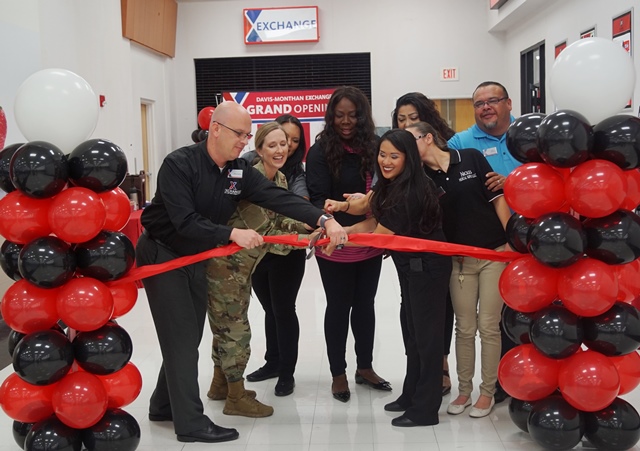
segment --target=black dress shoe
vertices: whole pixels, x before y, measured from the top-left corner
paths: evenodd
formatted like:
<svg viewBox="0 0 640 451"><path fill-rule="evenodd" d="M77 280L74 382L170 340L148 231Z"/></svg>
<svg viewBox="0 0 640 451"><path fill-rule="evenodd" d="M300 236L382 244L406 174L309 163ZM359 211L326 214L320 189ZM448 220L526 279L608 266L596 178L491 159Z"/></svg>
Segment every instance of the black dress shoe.
<svg viewBox="0 0 640 451"><path fill-rule="evenodd" d="M170 413L169 415L155 414L149 413L148 417L150 421L154 422L173 421L172 415Z"/></svg>
<svg viewBox="0 0 640 451"><path fill-rule="evenodd" d="M350 398L350 390L340 392L332 393L333 398L344 403L348 402Z"/></svg>
<svg viewBox="0 0 640 451"><path fill-rule="evenodd" d="M502 402L509 398L509 394L500 387L497 387L496 392L495 390L494 396L495 404L497 404Z"/></svg>
<svg viewBox="0 0 640 451"><path fill-rule="evenodd" d="M394 401L390 403L389 403L384 406L384 410L386 411L393 412L403 412L407 410L407 407L402 406L398 401Z"/></svg>
<svg viewBox="0 0 640 451"><path fill-rule="evenodd" d="M392 390L391 386L389 382L384 380L376 383L370 381L366 379L356 371L355 376L355 380L356 384L364 384L374 389L384 391L390 391Z"/></svg>
<svg viewBox="0 0 640 451"><path fill-rule="evenodd" d="M246 376L246 380L252 382L257 382L273 378L279 377L279 370L271 368L264 366Z"/></svg>
<svg viewBox="0 0 640 451"><path fill-rule="evenodd" d="M408 418L404 415L399 416L399 417L392 419L391 424L396 427L414 427L421 426L423 425L419 424Z"/></svg>
<svg viewBox="0 0 640 451"><path fill-rule="evenodd" d="M177 440L181 442L200 442L211 443L228 441L237 439L239 436L238 430L231 428L226 428L215 425L214 423L211 423L204 429L192 432L188 434L177 434Z"/></svg>
<svg viewBox="0 0 640 451"><path fill-rule="evenodd" d="M280 378L277 383L275 387L275 396L287 396L293 393L295 385L295 381L293 377L285 379Z"/></svg>

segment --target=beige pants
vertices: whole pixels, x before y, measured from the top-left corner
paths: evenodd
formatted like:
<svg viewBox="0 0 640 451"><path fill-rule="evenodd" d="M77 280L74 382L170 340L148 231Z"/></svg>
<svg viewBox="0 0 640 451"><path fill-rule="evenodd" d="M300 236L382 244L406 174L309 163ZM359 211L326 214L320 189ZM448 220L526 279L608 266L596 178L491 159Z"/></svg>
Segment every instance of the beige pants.
<svg viewBox="0 0 640 451"><path fill-rule="evenodd" d="M498 287L500 276L505 267L505 263L466 257L453 257L453 269L450 282L450 291L455 317L455 344L459 394L463 396L470 396L473 389L473 380L475 369L476 348L475 343L476 333L479 332L481 343L481 376L480 393L490 397L494 395L501 350L501 335L499 325L503 303ZM496 251L501 251L505 247L499 247Z"/></svg>

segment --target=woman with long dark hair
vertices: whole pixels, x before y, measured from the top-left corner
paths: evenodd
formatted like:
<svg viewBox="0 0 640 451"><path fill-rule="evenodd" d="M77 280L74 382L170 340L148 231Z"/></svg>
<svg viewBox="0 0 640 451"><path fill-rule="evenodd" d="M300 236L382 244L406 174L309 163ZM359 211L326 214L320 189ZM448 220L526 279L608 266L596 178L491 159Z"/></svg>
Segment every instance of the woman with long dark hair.
<svg viewBox="0 0 640 451"><path fill-rule="evenodd" d="M374 303L381 267L382 249L347 247L328 255L318 252L316 256L327 301L324 323L325 339L332 378L332 394L335 399L346 403L351 397L346 374L347 363L345 357L349 323L354 336L357 361L355 380L357 384L365 384L375 389L388 391L392 389L389 383L375 373L372 366L375 325L375 314ZM346 86L336 89L329 100L325 116L325 127L309 151L306 164L307 182L311 202L322 209L326 199L342 198L344 193L368 193L372 184L378 138L375 134L375 128L368 99L358 88ZM355 216L339 213L336 219L352 224L365 219L365 215Z"/></svg>
<svg viewBox="0 0 640 451"><path fill-rule="evenodd" d="M390 251L399 276L404 318L406 329L403 337L407 356L407 368L401 395L395 401L385 405L385 410L404 413L391 421L393 426L407 427L439 424L438 413L442 400L440 385L442 368L432 363L441 361L443 357L444 325L446 301L452 265L451 258L428 252L404 252ZM408 131L394 129L383 134L379 147L377 171L378 181L371 195L354 201L328 201L325 205L326 211L346 211L358 214L371 209L373 217L346 228L348 233L358 233L369 232L400 235L444 242L445 237L441 227L439 202L435 184L425 175L414 136Z"/></svg>

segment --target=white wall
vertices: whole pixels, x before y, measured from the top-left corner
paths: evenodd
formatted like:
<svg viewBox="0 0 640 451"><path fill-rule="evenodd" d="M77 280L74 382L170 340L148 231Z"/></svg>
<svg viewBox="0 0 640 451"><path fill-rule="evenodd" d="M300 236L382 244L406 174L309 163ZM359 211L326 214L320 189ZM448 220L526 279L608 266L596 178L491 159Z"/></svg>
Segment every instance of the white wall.
<svg viewBox="0 0 640 451"><path fill-rule="evenodd" d="M378 126L390 126L390 114L396 98L408 91L421 91L433 98L468 98L478 82L491 78L499 78L504 58L504 42L487 31L487 2L480 0L449 0L445 2L429 0L406 0L397 4L384 0L317 0L308 4L319 6L320 41L316 43L258 45L246 46L243 40L242 10L246 7L257 8L275 6L272 0L253 0L250 4L235 0L179 3L175 88L181 101L177 108L177 136L188 138L196 125L195 119L196 103L193 58L202 58L296 54L371 52L372 98L374 118ZM440 70L444 67L459 67L459 82L440 82ZM277 6L301 5L298 0L278 0Z"/></svg>

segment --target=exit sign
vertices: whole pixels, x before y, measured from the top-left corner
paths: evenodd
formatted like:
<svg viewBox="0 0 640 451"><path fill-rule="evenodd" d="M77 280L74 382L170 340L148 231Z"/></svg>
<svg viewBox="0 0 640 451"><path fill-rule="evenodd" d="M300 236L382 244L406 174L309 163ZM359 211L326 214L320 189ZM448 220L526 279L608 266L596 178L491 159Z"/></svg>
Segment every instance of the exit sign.
<svg viewBox="0 0 640 451"><path fill-rule="evenodd" d="M443 68L442 70L441 68L441 73L440 77L441 81L458 81L459 79L459 73L458 68Z"/></svg>

